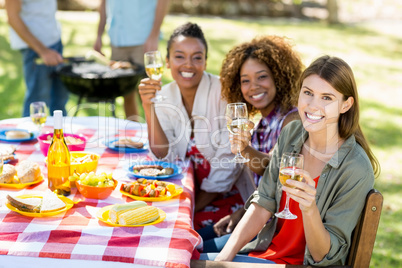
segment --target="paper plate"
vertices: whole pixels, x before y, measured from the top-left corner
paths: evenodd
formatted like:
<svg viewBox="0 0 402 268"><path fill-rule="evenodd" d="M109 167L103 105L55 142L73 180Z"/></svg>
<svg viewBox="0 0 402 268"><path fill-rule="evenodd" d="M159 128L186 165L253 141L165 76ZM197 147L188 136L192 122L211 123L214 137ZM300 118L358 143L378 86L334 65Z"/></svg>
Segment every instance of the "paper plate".
<svg viewBox="0 0 402 268"><path fill-rule="evenodd" d="M54 211L48 212L38 213L21 211L13 206L8 202L6 202L6 206L11 210L25 216L32 217L49 217L54 216L68 210L72 208L74 204L74 202L68 198L63 196L58 196L66 205L66 207L62 209ZM40 197L40 198L43 196L32 194L29 194L25 195L17 196L17 198L25 198Z"/></svg>
<svg viewBox="0 0 402 268"><path fill-rule="evenodd" d="M137 178L155 179L159 180L168 179L176 176L181 174L182 172L182 168L172 163L165 162L159 161L140 161L142 162L137 162L132 164L127 168L130 176L133 176ZM138 173L134 173L133 168L133 167L137 165L159 165L163 167L164 168L173 168L174 172L174 173L170 175L154 176L145 176Z"/></svg>
<svg viewBox="0 0 402 268"><path fill-rule="evenodd" d="M137 153L144 152L148 150L148 142L144 142L144 144L143 148L139 148L121 147L117 147L113 145L113 142L117 141L119 138L115 138L107 141L105 140L104 142L105 146L114 151L126 153Z"/></svg>
<svg viewBox="0 0 402 268"><path fill-rule="evenodd" d="M43 181L44 180L44 176L42 174L37 180L32 182L26 183L0 183L0 187L16 189L21 189L29 186L32 185L36 184Z"/></svg>
<svg viewBox="0 0 402 268"><path fill-rule="evenodd" d="M166 217L166 213L162 210L158 208L159 216L159 218L152 222L146 223L147 224L135 225L123 225L112 223L109 218L109 212L113 205L109 205L109 206L104 207L99 210L96 215L99 220L111 226L118 227L139 227L143 226L152 225L162 222Z"/></svg>
<svg viewBox="0 0 402 268"><path fill-rule="evenodd" d="M174 194L172 196L168 191L169 195L167 195L159 197L142 197L134 195L131 194L122 190L122 188L120 188L120 192L124 195L129 197L135 200L138 200L148 202L152 202L165 201L173 198L174 197L179 196L182 192L183 194L183 189L181 186L171 183L169 183L174 185L176 190ZM123 187L123 186L124 185L120 186Z"/></svg>
<svg viewBox="0 0 402 268"><path fill-rule="evenodd" d="M37 138L38 134L37 132L31 132L27 130L23 129L6 129L0 131L0 141L13 142L22 142L29 141L33 140ZM8 139L6 136L6 132L11 131L13 130L18 131L22 131L30 134L30 136L29 138L19 139Z"/></svg>

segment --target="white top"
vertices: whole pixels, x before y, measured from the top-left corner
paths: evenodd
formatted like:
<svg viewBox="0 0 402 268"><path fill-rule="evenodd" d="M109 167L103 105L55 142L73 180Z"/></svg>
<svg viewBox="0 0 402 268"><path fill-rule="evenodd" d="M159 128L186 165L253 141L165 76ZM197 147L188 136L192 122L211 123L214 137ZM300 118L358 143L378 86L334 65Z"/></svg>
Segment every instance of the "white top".
<svg viewBox="0 0 402 268"><path fill-rule="evenodd" d="M54 129L63 129L63 115L61 110L55 110L54 113Z"/></svg>
<svg viewBox="0 0 402 268"><path fill-rule="evenodd" d="M32 34L47 47L51 46L57 42L61 39L61 31L59 23L56 21L55 14L57 10L57 0L22 0L22 5L20 13L21 18L24 22ZM28 46L18 35L10 26L10 40L12 49L19 49L28 48Z"/></svg>
<svg viewBox="0 0 402 268"><path fill-rule="evenodd" d="M211 166L211 170L207 179L204 179L200 188L207 192L228 192L236 182L237 187L240 191L244 190L242 197L247 198L250 191L245 189L246 185L251 185L249 181L239 179L242 169L241 165L229 162L234 156L231 152L229 137L229 133L227 129L225 116L226 102L221 97L221 85L218 77L208 73L204 72L202 79L198 87L195 98L192 113L192 118L194 122L194 138L197 148L209 162ZM191 133L191 123L183 103L180 91L175 81L163 87L160 94L168 97L164 102L155 104L156 113L160 123L168 139L170 144L168 153L164 160L173 161L177 158L182 159L185 157ZM153 158L157 158L153 154L150 149L150 154Z"/></svg>

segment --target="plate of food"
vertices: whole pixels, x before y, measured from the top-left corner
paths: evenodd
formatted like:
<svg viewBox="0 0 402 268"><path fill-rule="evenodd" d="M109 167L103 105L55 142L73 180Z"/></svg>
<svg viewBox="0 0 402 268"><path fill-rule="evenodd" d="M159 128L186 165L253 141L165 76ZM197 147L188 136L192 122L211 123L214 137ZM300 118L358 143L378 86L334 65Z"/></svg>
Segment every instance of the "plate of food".
<svg viewBox="0 0 402 268"><path fill-rule="evenodd" d="M32 217L47 217L54 216L70 209L73 207L74 203L73 201L63 196L59 196L52 192L48 192L42 195L38 194L29 194L17 196L13 196L7 195L7 199L6 206L11 210L25 216Z"/></svg>
<svg viewBox="0 0 402 268"><path fill-rule="evenodd" d="M4 162L4 164L6 164L16 159L15 150L16 152L16 147L13 145L0 145L0 158L2 158Z"/></svg>
<svg viewBox="0 0 402 268"><path fill-rule="evenodd" d="M44 179L43 175L38 164L34 162L27 160L23 160L15 166L8 164L3 164L3 171L0 175L0 187L10 188L15 189L20 189L42 182Z"/></svg>
<svg viewBox="0 0 402 268"><path fill-rule="evenodd" d="M36 139L38 135L39 134L35 132L31 132L27 130L21 129L6 129L0 131L0 141L13 142L19 142L30 141Z"/></svg>
<svg viewBox="0 0 402 268"><path fill-rule="evenodd" d="M135 200L148 201L146 202L164 201L168 200L183 193L183 188L180 186L173 183L168 182L149 179L140 178L135 181L121 185L120 192L124 195L129 197Z"/></svg>
<svg viewBox="0 0 402 268"><path fill-rule="evenodd" d="M106 140L104 142L105 146L106 146L110 149L115 151L127 153L136 153L143 152L148 150L148 143L149 142L140 140L141 141L137 141L133 138L131 138L125 137L126 138L121 137L115 137L117 138Z"/></svg>
<svg viewBox="0 0 402 268"><path fill-rule="evenodd" d="M182 168L172 163L165 162L159 161L143 161L141 162L137 162L129 166L128 169L129 174L135 177L139 178L154 179L158 179L158 180L171 178L178 175L182 173Z"/></svg>
<svg viewBox="0 0 402 268"><path fill-rule="evenodd" d="M138 227L142 226L153 225L162 222L166 217L166 213L162 210L158 208L152 206L148 206L146 202L142 201L135 201L128 203L124 204L120 204L110 205L102 208L98 211L96 215L99 220L111 226L118 227Z"/></svg>

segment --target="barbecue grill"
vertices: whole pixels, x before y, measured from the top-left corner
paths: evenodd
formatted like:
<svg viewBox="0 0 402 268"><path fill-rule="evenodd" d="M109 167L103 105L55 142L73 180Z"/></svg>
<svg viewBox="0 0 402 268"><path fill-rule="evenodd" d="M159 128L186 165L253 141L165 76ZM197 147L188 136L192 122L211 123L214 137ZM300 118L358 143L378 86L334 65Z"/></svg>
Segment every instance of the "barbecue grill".
<svg viewBox="0 0 402 268"><path fill-rule="evenodd" d="M88 102L108 102L112 103L112 111L114 117L115 115L115 97L123 96L135 89L141 79L145 77L145 70L143 66L136 64L132 64L132 68L126 69L112 69L107 66L101 66L93 61L89 61L82 57L76 58L68 58L68 63L62 65L58 67L56 72L65 86L70 92L79 96L76 110L74 116L78 113L79 107L85 97Z"/></svg>

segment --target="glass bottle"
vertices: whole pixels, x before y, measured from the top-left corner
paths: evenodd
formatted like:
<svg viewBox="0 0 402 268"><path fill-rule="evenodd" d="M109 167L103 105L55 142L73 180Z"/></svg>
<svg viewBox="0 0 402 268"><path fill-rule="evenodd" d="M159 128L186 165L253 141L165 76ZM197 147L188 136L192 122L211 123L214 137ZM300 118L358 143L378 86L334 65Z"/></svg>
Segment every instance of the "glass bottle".
<svg viewBox="0 0 402 268"><path fill-rule="evenodd" d="M63 116L61 110L55 110L54 113L54 132L51 144L49 147L47 158L48 178L48 186L50 190L60 195L69 195L71 192L71 188L69 179L70 173L70 153L64 138L63 129Z"/></svg>

